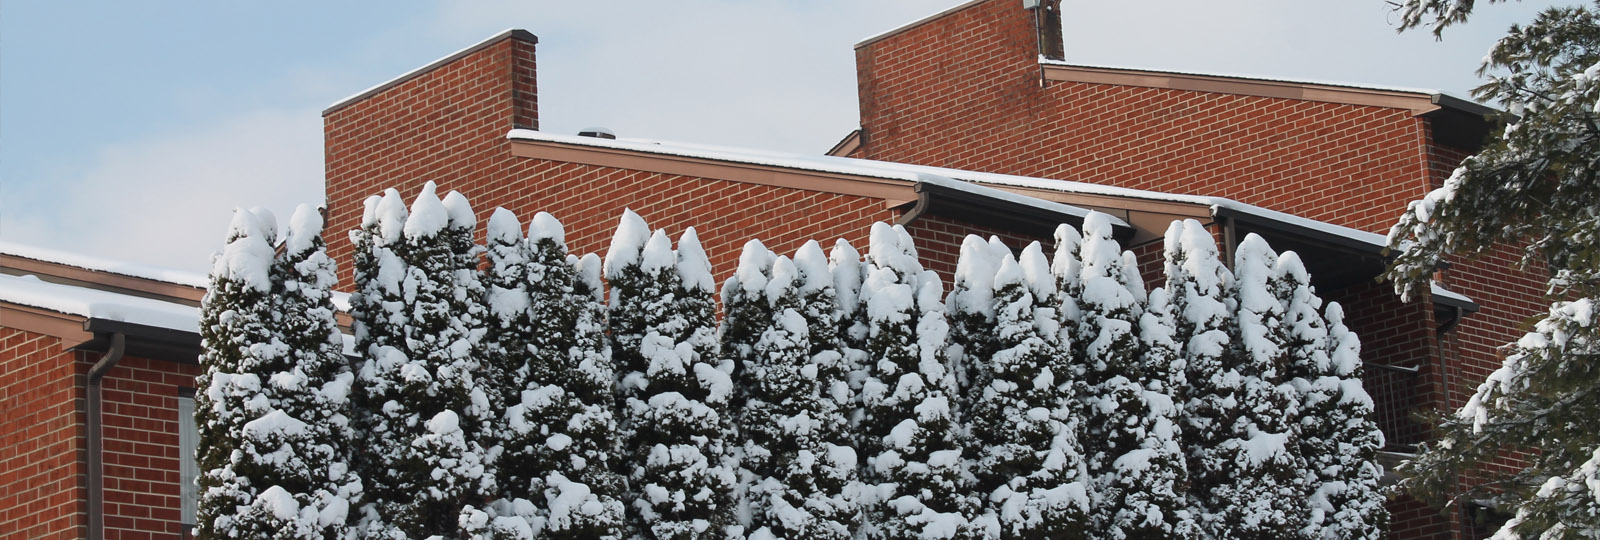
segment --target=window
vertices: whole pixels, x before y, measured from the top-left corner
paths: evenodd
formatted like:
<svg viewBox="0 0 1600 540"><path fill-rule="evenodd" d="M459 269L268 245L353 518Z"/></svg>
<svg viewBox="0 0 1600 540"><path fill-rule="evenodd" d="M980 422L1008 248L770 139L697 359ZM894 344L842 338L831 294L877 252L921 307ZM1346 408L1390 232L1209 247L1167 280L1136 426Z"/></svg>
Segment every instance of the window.
<svg viewBox="0 0 1600 540"><path fill-rule="evenodd" d="M194 389L181 389L178 401L179 446L181 507L181 519L184 526L191 527L196 523L198 489L196 483L198 468L196 460L197 428L195 417Z"/></svg>

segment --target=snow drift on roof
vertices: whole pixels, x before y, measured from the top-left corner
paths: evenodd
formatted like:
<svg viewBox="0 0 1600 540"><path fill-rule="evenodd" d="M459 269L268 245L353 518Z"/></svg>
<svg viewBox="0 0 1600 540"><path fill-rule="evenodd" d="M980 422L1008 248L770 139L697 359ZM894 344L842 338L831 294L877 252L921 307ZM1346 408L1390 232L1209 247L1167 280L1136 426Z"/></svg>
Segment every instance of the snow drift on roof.
<svg viewBox="0 0 1600 540"><path fill-rule="evenodd" d="M0 301L85 317L126 322L193 333L198 332L199 308L163 301L94 289L46 282L32 276L0 275Z"/></svg>
<svg viewBox="0 0 1600 540"><path fill-rule="evenodd" d="M194 287L203 288L208 285L208 278L203 274L100 258L76 253L70 253L36 246L0 241L0 253L30 259L97 271Z"/></svg>

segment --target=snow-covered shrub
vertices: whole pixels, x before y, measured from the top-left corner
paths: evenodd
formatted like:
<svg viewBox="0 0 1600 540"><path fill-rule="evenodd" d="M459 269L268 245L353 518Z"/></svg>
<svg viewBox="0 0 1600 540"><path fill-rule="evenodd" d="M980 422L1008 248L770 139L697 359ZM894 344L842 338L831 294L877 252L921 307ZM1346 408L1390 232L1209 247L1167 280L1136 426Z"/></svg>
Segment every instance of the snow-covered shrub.
<svg viewBox="0 0 1600 540"><path fill-rule="evenodd" d="M953 538L977 534L971 523L978 505L969 491L971 477L962 454L962 444L951 408L955 379L944 358L948 329L940 299L943 291L936 273L922 270L909 234L901 227L877 223L871 229L868 259L870 267L860 293L867 317L867 375L862 387L864 452L874 500L868 503L870 510L868 536L879 538Z"/></svg>

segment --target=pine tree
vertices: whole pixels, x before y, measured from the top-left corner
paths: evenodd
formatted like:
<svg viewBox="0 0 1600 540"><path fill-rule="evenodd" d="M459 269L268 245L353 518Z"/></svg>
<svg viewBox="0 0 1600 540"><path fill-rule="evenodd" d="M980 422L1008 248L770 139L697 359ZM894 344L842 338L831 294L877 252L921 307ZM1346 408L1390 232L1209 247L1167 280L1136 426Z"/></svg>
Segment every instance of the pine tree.
<svg viewBox="0 0 1600 540"><path fill-rule="evenodd" d="M1359 338L1344 325L1342 308L1335 302L1327 306L1326 326L1319 326L1322 318L1313 311L1319 302L1311 292L1298 258L1286 252L1280 260L1281 273L1292 286L1290 317L1305 316L1304 335L1313 337L1305 341L1318 348L1299 356L1311 359L1319 375L1295 384L1304 389L1305 409L1301 420L1302 447L1310 469L1317 474L1312 496L1313 514L1322 511L1309 532L1326 539L1373 539L1383 537L1389 518L1381 485L1382 468L1376 463L1376 453L1383 444L1383 436L1373 420L1374 403L1363 388Z"/></svg>
<svg viewBox="0 0 1600 540"><path fill-rule="evenodd" d="M847 360L834 277L827 258L816 241L808 241L797 251L793 260L798 274L796 280L799 305L796 311L804 320L808 331L807 364L814 372L816 399L813 410L805 414L817 419L817 433L808 448L801 448L798 464L812 463L795 469L811 477L816 489L805 503L807 509L816 519L816 526L811 534L817 537L851 538L861 523L859 499L860 484L858 473L859 460L848 418L853 411L854 395L848 382L853 365Z"/></svg>
<svg viewBox="0 0 1600 540"><path fill-rule="evenodd" d="M969 235L964 238L960 248L952 289L945 301L951 330L949 350L952 364L956 366L957 386L962 390L983 388L988 382L981 378L984 371L980 364L992 356L997 347L992 329L995 323L993 279L1002 258L1010 253L1010 248L994 249L989 242L976 235ZM970 391L962 391L961 395L971 395Z"/></svg>
<svg viewBox="0 0 1600 540"><path fill-rule="evenodd" d="M612 281L613 353L624 359L622 382L630 445L636 453L629 471L636 499L632 503L642 529L654 538L694 538L718 534L729 522L728 507L735 474L724 460L726 453L724 446L731 424L724 415L732 392L731 363L717 362L716 342L709 265L692 229L685 232L676 256L663 230L654 232L642 245L636 241L645 227L642 219L627 211L606 259L606 272ZM619 311L637 307L641 310L618 319Z"/></svg>
<svg viewBox="0 0 1600 540"><path fill-rule="evenodd" d="M1592 6L1548 7L1527 24L1514 26L1490 51L1479 71L1489 81L1473 93L1480 100L1505 104L1510 110L1481 152L1466 159L1444 184L1409 206L1389 234L1389 246L1398 254L1387 275L1407 299L1425 298L1439 264L1452 257L1475 257L1497 250L1521 250L1521 268L1546 275L1549 308L1524 336L1508 346L1503 366L1492 373L1463 408L1437 419L1440 437L1402 470L1406 490L1420 499L1439 502L1487 499L1515 514L1496 538L1564 538L1594 536L1600 529L1600 499L1592 487L1600 484L1600 433L1592 419L1600 417L1600 370L1595 368L1600 336L1595 310L1600 303L1600 190L1594 156L1600 155L1600 137L1595 136L1600 89L1593 66L1600 62L1600 10ZM1467 0L1409 0L1400 7L1403 29L1430 24L1437 36L1448 26L1467 21L1475 4ZM1504 451L1534 449L1519 469L1505 470L1497 465ZM1457 485L1463 474L1484 479L1470 487Z"/></svg>
<svg viewBox="0 0 1600 540"><path fill-rule="evenodd" d="M405 272L398 289L407 293L401 300L406 318L403 348L381 345L368 366L363 368L363 380L378 406L368 413L378 418L369 437L375 442L374 470L387 488L376 502L377 519L368 535L422 537L437 535L455 536L463 524L463 513L493 481L485 469L489 455L478 443L482 415L488 408L486 395L474 384L481 327L476 317L481 309L480 287L471 268L461 268L470 258L459 251L472 245L458 241L463 236L470 239L471 226L436 196L432 182L426 184L403 222L403 241L398 250ZM380 221L397 217L390 211Z"/></svg>
<svg viewBox="0 0 1600 540"><path fill-rule="evenodd" d="M876 498L868 504L871 511L869 538L945 538L974 535L970 522L978 504L966 493L971 475L966 469L951 407L954 378L944 360L949 326L944 319L938 275L922 269L906 230L877 222L871 230L869 255L870 269L862 287L862 300L868 317L867 376L862 387L864 448Z"/></svg>
<svg viewBox="0 0 1600 540"><path fill-rule="evenodd" d="M1195 538L1200 531L1188 503L1189 473L1182 441L1180 401L1187 387L1181 346L1173 338L1176 327L1176 317L1166 289L1158 288L1148 294L1146 309L1139 322L1141 365L1136 371L1140 376L1144 403L1150 413L1139 422L1143 429L1143 440L1139 448L1123 455L1112 465L1119 471L1117 491L1124 497L1119 505L1118 528L1130 538Z"/></svg>
<svg viewBox="0 0 1600 540"><path fill-rule="evenodd" d="M1214 240L1209 232L1195 220L1172 223L1164 237L1168 280L1165 289L1170 296L1175 320L1174 341L1181 345L1189 391L1182 408L1182 429L1190 479L1190 511L1206 537L1224 537L1228 526L1223 517L1228 501L1222 494L1235 471L1231 456L1220 446L1233 435L1233 425L1241 416L1236 404L1244 398L1241 376L1235 367L1224 362L1237 331L1231 315L1236 304L1231 297L1233 275L1221 264Z"/></svg>
<svg viewBox="0 0 1600 540"><path fill-rule="evenodd" d="M863 304L860 300L862 283L868 267L856 249L843 239L838 239L829 254L829 269L833 279L836 304L835 317L838 322L838 340L850 392L850 402L845 411L845 419L849 425L848 446L857 450L863 466L866 458L866 439L859 428L863 422L864 409L861 402L863 385L868 377L866 346L869 330Z"/></svg>
<svg viewBox="0 0 1600 540"><path fill-rule="evenodd" d="M734 363L735 394L731 408L739 425L737 444L732 447L732 458L737 461L739 478L734 495L738 503L738 521L747 530L753 531L760 526L752 523L753 511L749 506L756 502L750 490L770 477L769 464L775 426L769 426L771 403L768 396L761 391L752 371L757 366L756 346L773 321L773 308L765 290L771 277L774 254L759 241L752 239L745 244L735 271L724 283L721 293L725 315L719 330L720 348L725 358Z"/></svg>
<svg viewBox="0 0 1600 540"><path fill-rule="evenodd" d="M1236 248L1234 296L1237 302L1237 342L1224 357L1225 369L1240 375L1239 412L1218 450L1234 465L1228 478L1212 488L1213 502L1221 502L1221 523L1228 538L1298 538L1308 519L1308 476L1293 423L1299 416L1300 404L1293 387L1283 382L1286 337L1283 322L1283 308L1270 289L1278 257L1261 237L1250 234Z"/></svg>
<svg viewBox="0 0 1600 540"><path fill-rule="evenodd" d="M253 211L236 209L229 226L223 250L214 256L208 291L202 302L200 327L204 352L200 360L203 370L197 381L196 412L199 443L197 456L199 492L196 537L201 538L229 538L282 523L275 515L245 516L240 510L254 507L261 489L252 480L252 474L265 472L259 463L245 461L254 455L256 448L243 448L247 443L245 425L272 412L253 405L251 398L262 390L263 380L253 369L263 362L262 356L273 352L265 346L278 337L273 328L270 269L273 261L273 224L267 224Z"/></svg>
<svg viewBox="0 0 1600 540"><path fill-rule="evenodd" d="M618 496L622 481L611 469L612 435L616 430L611 387L614 374L605 344L597 258L589 255L587 274L580 272L578 259L567 254L562 224L543 211L531 219L523 249L521 282L515 285L527 295L507 303L522 308L522 354L509 375L518 391L505 412L505 450L500 459L502 497L491 509L502 524L494 528L498 535L516 537L523 526L514 520L521 518L528 529L546 538L620 538L625 515ZM503 240L490 242L491 276L495 260L517 260L516 256L499 257L494 246L519 236L515 216L497 211L490 228ZM492 301L491 307L505 308Z"/></svg>
<svg viewBox="0 0 1600 540"><path fill-rule="evenodd" d="M287 354L275 365L263 366L269 375L265 391L286 417L304 423L303 432L287 437L289 453L294 458L277 464L277 478L259 483L280 486L297 501L301 514L294 524L278 530L293 530L306 539L336 537L344 534L352 505L361 501L362 483L349 462L354 447L350 393L355 378L343 354L344 344L336 323L332 292L336 279L336 267L324 248L322 210L301 204L290 219L283 253L273 266L275 328L279 329ZM297 429L285 429L283 436Z"/></svg>
<svg viewBox="0 0 1600 540"><path fill-rule="evenodd" d="M1070 385L1054 371L1061 350L1055 278L1051 273L1038 242L1024 249L1021 263L1006 252L992 279L992 311L997 319L992 330L996 346L991 356L976 363L986 384L973 390L974 403L969 421L978 455L975 470L977 493L988 503L984 520L991 537L1016 538L1086 538L1089 508L1086 475L1073 423L1062 403L1072 399Z"/></svg>

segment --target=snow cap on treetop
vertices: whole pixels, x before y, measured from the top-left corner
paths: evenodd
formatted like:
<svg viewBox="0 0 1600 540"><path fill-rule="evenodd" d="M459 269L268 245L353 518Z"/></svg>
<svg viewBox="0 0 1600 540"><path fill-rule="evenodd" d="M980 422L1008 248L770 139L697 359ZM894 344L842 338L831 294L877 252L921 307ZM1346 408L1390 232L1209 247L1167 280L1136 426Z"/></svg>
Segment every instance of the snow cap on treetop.
<svg viewBox="0 0 1600 540"><path fill-rule="evenodd" d="M1082 242L1082 237L1078 230L1066 224L1059 224L1054 233L1055 249L1051 270L1056 276L1064 278L1068 283L1076 283L1080 280L1081 268L1081 262L1077 256Z"/></svg>
<svg viewBox="0 0 1600 540"><path fill-rule="evenodd" d="M604 301L604 287L601 279L602 263L599 257L593 253L588 253L577 259L576 264L574 265L579 281L587 285L595 300Z"/></svg>
<svg viewBox="0 0 1600 540"><path fill-rule="evenodd" d="M382 199L382 196L376 195L372 195L363 200L363 211L361 225L363 228L377 224L377 208Z"/></svg>
<svg viewBox="0 0 1600 540"><path fill-rule="evenodd" d="M862 281L861 269L862 263L860 253L844 239L837 239L829 257L829 264L834 283L838 304L842 311L846 313L853 312L858 305L858 295Z"/></svg>
<svg viewBox="0 0 1600 540"><path fill-rule="evenodd" d="M1008 253L1000 261L992 278L991 289L991 295L1010 285L1021 285L1025 283L1026 274L1015 257Z"/></svg>
<svg viewBox="0 0 1600 540"><path fill-rule="evenodd" d="M302 253L313 248L314 239L321 235L324 225L320 208L315 208L307 204L299 204L292 215L286 237L286 252L292 254Z"/></svg>
<svg viewBox="0 0 1600 540"><path fill-rule="evenodd" d="M1056 295L1056 285L1048 261L1043 253L1041 243L1034 241L1024 248L1018 261L1020 269L1023 273L1023 278L1035 297L1041 300Z"/></svg>
<svg viewBox="0 0 1600 540"><path fill-rule="evenodd" d="M916 253L908 235L901 225L891 226L883 222L875 222L872 227L869 236L869 245L868 256L876 266L892 270L909 284L921 270L921 266L916 257Z"/></svg>
<svg viewBox="0 0 1600 540"><path fill-rule="evenodd" d="M763 243L756 239L751 239L743 246L735 272L734 279L747 296L755 296L765 290L774 255Z"/></svg>
<svg viewBox="0 0 1600 540"><path fill-rule="evenodd" d="M487 225L487 241L492 244L507 245L516 244L521 238L521 224L514 213L502 207L497 207L492 213Z"/></svg>
<svg viewBox="0 0 1600 540"><path fill-rule="evenodd" d="M636 213L629 209L624 209L610 246L605 256L603 266L605 279L617 279L622 269L639 263L639 258L644 245L651 238L651 233L645 221Z"/></svg>
<svg viewBox="0 0 1600 540"><path fill-rule="evenodd" d="M1184 221L1172 221L1164 233L1163 244L1163 256L1165 275L1170 276L1178 276L1178 269L1175 263L1182 258L1182 236L1185 229Z"/></svg>
<svg viewBox="0 0 1600 540"><path fill-rule="evenodd" d="M1139 272L1137 257L1132 251L1122 251L1122 275L1120 279L1124 285L1134 297L1138 304L1144 304L1147 299L1146 288L1142 277Z"/></svg>
<svg viewBox="0 0 1600 540"><path fill-rule="evenodd" d="M691 226L686 229L678 241L677 260L677 270L684 287L689 290L697 290L708 294L713 292L715 286L708 257L702 246L695 229Z"/></svg>
<svg viewBox="0 0 1600 540"><path fill-rule="evenodd" d="M642 271L646 274L654 274L668 268L674 267L676 258L671 246L671 242L664 229L657 229L650 236L643 249L639 251L639 264Z"/></svg>
<svg viewBox="0 0 1600 540"><path fill-rule="evenodd" d="M799 272L796 266L788 257L779 256L773 261L772 278L768 283L765 292L765 296L769 304L775 306L785 293L795 288Z"/></svg>
<svg viewBox="0 0 1600 540"><path fill-rule="evenodd" d="M398 243L402 237L404 225L408 218L408 214L401 194L395 188L389 188L385 192L376 208L377 222L379 227L378 244L391 245Z"/></svg>
<svg viewBox="0 0 1600 540"><path fill-rule="evenodd" d="M1276 267L1276 274L1282 278L1286 278L1297 284L1309 284L1309 274L1306 269L1300 256L1294 251L1287 251L1280 254L1279 255Z"/></svg>
<svg viewBox="0 0 1600 540"><path fill-rule="evenodd" d="M548 212L537 212L529 224L527 235L532 242L544 239L548 239L564 249L566 247L564 238L565 233L563 224Z"/></svg>
<svg viewBox="0 0 1600 540"><path fill-rule="evenodd" d="M1183 222L1184 228L1180 241L1182 251L1187 254L1182 265L1186 274L1193 276L1197 290L1202 291L1215 291L1227 285L1227 281L1231 278L1226 268L1221 265L1214 238L1198 220L1188 219Z"/></svg>
<svg viewBox="0 0 1600 540"><path fill-rule="evenodd" d="M268 273L274 257L274 250L266 241L260 216L254 212L236 208L227 235L228 241L220 255L213 262L213 278L220 278L238 282L248 287L264 293L271 290L271 281Z"/></svg>
<svg viewBox="0 0 1600 540"><path fill-rule="evenodd" d="M448 226L458 229L473 229L476 225L476 217L467 198L457 191L452 190L444 197L442 202L449 214Z"/></svg>
<svg viewBox="0 0 1600 540"><path fill-rule="evenodd" d="M450 215L448 210L436 193L436 185L430 181L425 183L420 192L412 204L409 217L405 220L404 231L406 239L420 239L438 234L448 223Z"/></svg>
<svg viewBox="0 0 1600 540"><path fill-rule="evenodd" d="M799 248L792 260L799 272L801 277L800 292L805 293L819 291L833 284L833 278L829 269L829 263L820 246L815 240L809 240Z"/></svg>
<svg viewBox="0 0 1600 540"><path fill-rule="evenodd" d="M982 313L986 318L992 318L994 314L993 293L999 286L994 282L1000 261L998 252L991 243L976 235L967 235L962 242L954 277L955 285L947 302L952 309L957 311ZM1010 256L1009 250L1006 250L1005 256Z"/></svg>
<svg viewBox="0 0 1600 540"><path fill-rule="evenodd" d="M268 244L275 245L279 237L278 232L278 222L274 213L265 207L261 206L255 206L250 209L250 212L255 215L260 222L262 236Z"/></svg>
<svg viewBox="0 0 1600 540"><path fill-rule="evenodd" d="M1121 247L1113 238L1109 215L1092 210L1084 219L1083 234L1083 243L1080 249L1080 256L1083 267L1081 271L1082 280L1086 281L1095 277L1110 277L1118 280L1122 280L1121 269Z"/></svg>

